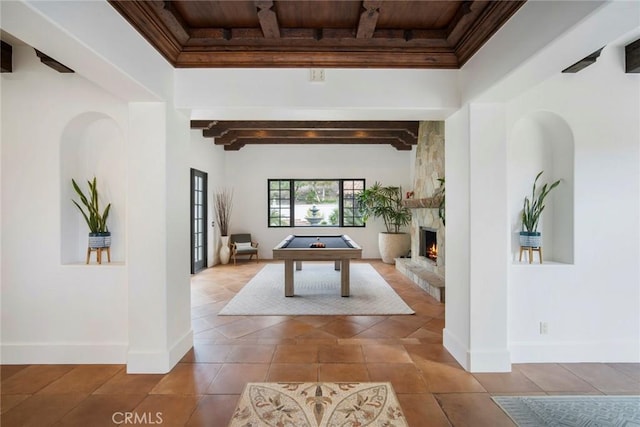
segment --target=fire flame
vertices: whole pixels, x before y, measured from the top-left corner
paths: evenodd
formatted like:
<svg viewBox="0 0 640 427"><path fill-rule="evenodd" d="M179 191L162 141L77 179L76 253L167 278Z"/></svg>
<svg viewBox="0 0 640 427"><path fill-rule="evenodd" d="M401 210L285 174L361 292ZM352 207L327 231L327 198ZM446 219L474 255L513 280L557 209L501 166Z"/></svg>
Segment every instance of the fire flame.
<svg viewBox="0 0 640 427"><path fill-rule="evenodd" d="M434 244L428 249L427 254L428 258L435 259L433 260L437 259L438 251L436 244Z"/></svg>

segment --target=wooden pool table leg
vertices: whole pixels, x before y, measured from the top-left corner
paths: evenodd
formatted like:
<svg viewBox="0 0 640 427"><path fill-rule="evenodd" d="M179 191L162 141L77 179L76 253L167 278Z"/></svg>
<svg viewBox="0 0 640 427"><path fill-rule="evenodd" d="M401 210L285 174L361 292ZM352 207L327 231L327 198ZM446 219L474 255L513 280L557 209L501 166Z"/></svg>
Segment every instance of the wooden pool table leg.
<svg viewBox="0 0 640 427"><path fill-rule="evenodd" d="M350 266L350 260L347 258L341 260L341 297L348 297L350 294L350 276L349 272Z"/></svg>
<svg viewBox="0 0 640 427"><path fill-rule="evenodd" d="M286 259L284 264L285 274L284 273L285 279L285 296L290 297L294 296L294 282L293 284L294 272L293 267L294 261L290 259Z"/></svg>

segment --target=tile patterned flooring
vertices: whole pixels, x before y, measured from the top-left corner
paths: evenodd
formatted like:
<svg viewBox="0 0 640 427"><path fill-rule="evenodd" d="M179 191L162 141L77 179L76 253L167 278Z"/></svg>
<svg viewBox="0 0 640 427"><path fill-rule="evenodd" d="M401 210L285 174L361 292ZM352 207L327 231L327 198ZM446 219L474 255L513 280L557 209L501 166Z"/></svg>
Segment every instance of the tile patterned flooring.
<svg viewBox="0 0 640 427"><path fill-rule="evenodd" d="M4 427L21 426L110 426L127 421L129 425L193 426L226 426L245 383L265 381L391 381L411 427L446 426L513 426L512 422L489 398L495 394L640 394L640 364L590 363L566 364L515 364L511 373L471 374L463 370L442 345L445 307L414 285L392 266L374 260L369 261L416 312L414 316L217 316L218 312L235 293L264 266L265 261L217 266L192 277L192 324L194 332L194 347L171 372L165 375L127 375L123 365L5 365L1 367L1 407L0 424Z"/></svg>

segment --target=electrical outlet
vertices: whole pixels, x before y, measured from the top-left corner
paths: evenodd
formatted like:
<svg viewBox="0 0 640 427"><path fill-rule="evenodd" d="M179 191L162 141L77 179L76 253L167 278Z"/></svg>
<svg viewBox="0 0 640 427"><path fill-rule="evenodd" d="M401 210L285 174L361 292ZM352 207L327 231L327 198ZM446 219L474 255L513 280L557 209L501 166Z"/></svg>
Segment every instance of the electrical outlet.
<svg viewBox="0 0 640 427"><path fill-rule="evenodd" d="M541 321L539 325L539 332L541 335L545 335L548 334L548 322L542 321Z"/></svg>
<svg viewBox="0 0 640 427"><path fill-rule="evenodd" d="M311 82L324 82L325 80L325 70L323 69L310 69L310 73L309 78Z"/></svg>

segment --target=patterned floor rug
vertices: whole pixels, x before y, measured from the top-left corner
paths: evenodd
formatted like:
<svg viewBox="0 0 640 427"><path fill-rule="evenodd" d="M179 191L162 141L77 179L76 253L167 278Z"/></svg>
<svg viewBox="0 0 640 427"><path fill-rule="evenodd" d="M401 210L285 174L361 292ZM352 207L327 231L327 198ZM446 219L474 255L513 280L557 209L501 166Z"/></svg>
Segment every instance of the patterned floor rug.
<svg viewBox="0 0 640 427"><path fill-rule="evenodd" d="M352 264L350 270L350 297L340 297L340 271L335 271L333 263L320 263L306 262L300 271L294 272L294 297L284 297L284 264L268 264L253 277L219 313L219 315L380 315L413 314L414 312L396 293L393 289L370 264Z"/></svg>
<svg viewBox="0 0 640 427"><path fill-rule="evenodd" d="M408 426L391 384L387 382L381 383L248 383L243 391L232 418L229 427L253 426L322 427L336 426L349 427L383 427L404 427Z"/></svg>
<svg viewBox="0 0 640 427"><path fill-rule="evenodd" d="M519 427L539 427L554 426L571 427L575 426L602 427L635 427L640 426L640 396L494 396L493 400L502 408Z"/></svg>

